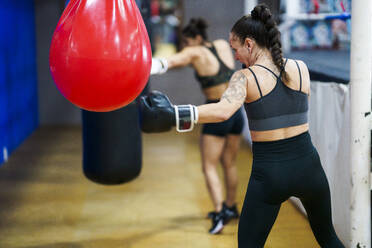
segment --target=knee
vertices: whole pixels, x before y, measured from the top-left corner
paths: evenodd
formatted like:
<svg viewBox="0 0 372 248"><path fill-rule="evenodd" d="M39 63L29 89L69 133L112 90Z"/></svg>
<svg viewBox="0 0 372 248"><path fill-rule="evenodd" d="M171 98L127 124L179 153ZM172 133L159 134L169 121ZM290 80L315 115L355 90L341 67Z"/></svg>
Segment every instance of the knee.
<svg viewBox="0 0 372 248"><path fill-rule="evenodd" d="M208 174L212 172L215 172L216 170L216 164L212 163L203 163L202 170L204 174Z"/></svg>
<svg viewBox="0 0 372 248"><path fill-rule="evenodd" d="M221 163L224 169L229 169L235 166L235 159L233 157L227 156L222 156L221 159Z"/></svg>

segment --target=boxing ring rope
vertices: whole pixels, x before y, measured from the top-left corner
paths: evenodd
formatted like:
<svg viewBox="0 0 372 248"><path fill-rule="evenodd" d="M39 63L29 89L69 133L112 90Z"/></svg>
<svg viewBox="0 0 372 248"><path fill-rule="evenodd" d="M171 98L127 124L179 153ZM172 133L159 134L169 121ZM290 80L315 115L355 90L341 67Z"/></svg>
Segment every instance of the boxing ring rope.
<svg viewBox="0 0 372 248"><path fill-rule="evenodd" d="M351 18L351 17L350 13L346 12L342 13L297 13L286 17L287 20L324 20L337 19L346 20Z"/></svg>

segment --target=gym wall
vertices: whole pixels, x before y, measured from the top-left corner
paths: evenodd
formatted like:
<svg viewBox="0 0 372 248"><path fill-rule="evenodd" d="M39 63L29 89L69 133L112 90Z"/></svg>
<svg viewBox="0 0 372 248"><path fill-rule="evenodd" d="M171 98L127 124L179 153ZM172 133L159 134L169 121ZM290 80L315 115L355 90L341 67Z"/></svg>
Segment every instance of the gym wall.
<svg viewBox="0 0 372 248"><path fill-rule="evenodd" d="M37 77L36 62L36 50L35 27L34 2L29 0L1 0L0 3L0 102L0 166L7 158L32 132L38 125Z"/></svg>
<svg viewBox="0 0 372 248"><path fill-rule="evenodd" d="M38 102L39 100L40 125L80 125L81 121L81 111L62 96L57 89L52 79L49 67L49 50L53 34L64 8L65 0L35 0L35 16L36 26L37 48L38 91L39 93Z"/></svg>

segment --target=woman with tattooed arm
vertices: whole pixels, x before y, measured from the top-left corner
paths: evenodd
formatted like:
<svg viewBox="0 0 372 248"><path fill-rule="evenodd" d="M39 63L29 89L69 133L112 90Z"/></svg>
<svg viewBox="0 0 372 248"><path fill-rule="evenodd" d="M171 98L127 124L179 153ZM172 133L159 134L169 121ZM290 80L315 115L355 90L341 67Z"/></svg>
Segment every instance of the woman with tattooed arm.
<svg viewBox="0 0 372 248"><path fill-rule="evenodd" d="M321 247L338 248L345 248L336 234L332 223L331 202L329 186L316 149L313 145L308 130L308 100L310 96L310 80L307 66L301 61L283 58L281 49L280 34L270 11L266 5L258 5L253 10L250 15L244 16L237 21L230 32L230 45L235 53L235 58L248 67L235 72L231 78L229 85L218 103L214 103L197 106L187 105L173 106L165 96L158 92L153 93L146 98L142 98L142 104L148 106L148 102L152 102L152 109L143 108L144 120L141 128L157 130L163 124L174 124L178 127L190 129L195 123L204 123L219 122L227 119L231 116L244 104L247 113L252 140L253 161L252 170L239 222L238 237L238 245L242 248L255 248L264 247L268 235L275 221L282 203L292 196L298 197L301 201L306 210L311 227L317 241ZM162 121L150 123L155 112L158 117L163 116Z"/></svg>

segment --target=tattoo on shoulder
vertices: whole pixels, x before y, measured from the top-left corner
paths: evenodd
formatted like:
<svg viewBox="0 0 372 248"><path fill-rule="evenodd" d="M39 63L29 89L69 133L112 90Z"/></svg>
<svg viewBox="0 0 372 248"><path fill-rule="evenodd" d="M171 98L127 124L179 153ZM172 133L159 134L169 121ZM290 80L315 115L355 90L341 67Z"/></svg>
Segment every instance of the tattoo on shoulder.
<svg viewBox="0 0 372 248"><path fill-rule="evenodd" d="M229 85L227 89L222 96L221 99L225 99L229 102L231 103L236 102L240 103L245 101L246 95L246 91L247 79L245 75L240 71L236 71L232 76L230 80Z"/></svg>

